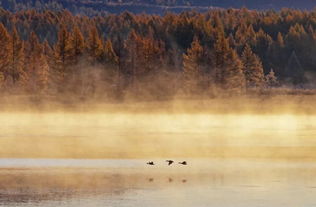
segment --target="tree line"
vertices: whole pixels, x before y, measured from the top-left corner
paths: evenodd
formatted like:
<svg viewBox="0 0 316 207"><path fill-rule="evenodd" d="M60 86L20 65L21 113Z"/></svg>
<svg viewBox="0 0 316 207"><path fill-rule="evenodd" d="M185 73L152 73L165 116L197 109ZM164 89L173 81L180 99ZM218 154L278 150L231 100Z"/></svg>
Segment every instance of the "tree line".
<svg viewBox="0 0 316 207"><path fill-rule="evenodd" d="M243 9L229 9L225 10L213 10L203 13L192 11L179 14L167 13L163 16L141 14L137 15L126 12L121 14L90 17L82 15L74 15L66 10L57 12L48 10L43 11L27 10L13 13L5 10L0 10L0 84L2 93L55 95L64 94L76 95L80 97L96 96L112 98L121 98L126 96L155 98L156 99L171 97L176 94L214 96L221 93L238 94L249 91L267 89L287 85L295 87L311 87L312 82L306 74L315 72L316 66L315 52L316 48L316 12L285 9L279 12L270 11L262 12Z"/></svg>

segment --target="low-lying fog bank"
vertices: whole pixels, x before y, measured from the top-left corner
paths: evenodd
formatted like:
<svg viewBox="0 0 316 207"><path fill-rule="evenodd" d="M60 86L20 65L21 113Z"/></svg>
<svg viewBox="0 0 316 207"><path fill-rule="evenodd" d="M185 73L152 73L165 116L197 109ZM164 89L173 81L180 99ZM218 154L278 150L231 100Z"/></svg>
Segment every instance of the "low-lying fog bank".
<svg viewBox="0 0 316 207"><path fill-rule="evenodd" d="M315 91L309 90L287 90L286 92L282 90L281 92L273 91L276 92L272 94L229 96L227 95L215 98L205 97L185 97L181 96L172 98L167 100L148 100L140 98L119 100L109 100L102 98L94 97L82 99L82 98L67 96L60 97L40 96L4 96L0 97L0 112L61 112L66 113L70 112L105 113L184 113L237 114L310 114L315 114L316 95Z"/></svg>
<svg viewBox="0 0 316 207"><path fill-rule="evenodd" d="M264 109L256 113L250 113L249 106L242 99L230 102L226 99L225 104L221 105L219 100L215 100L196 102L192 101L187 104L183 102L153 103L139 103L123 104L102 110L103 106L94 110L86 105L83 111L76 110L68 111L63 110L41 111L8 111L0 113L0 157L23 158L147 158L205 157L209 158L220 157L265 158L288 159L316 159L316 117L312 109L313 104L306 105L305 100L300 103L300 99L286 105L286 101L280 97L269 104L264 100L262 104L258 99L250 105L256 109ZM299 114L300 104L304 110ZM219 101L213 106L212 101ZM237 110L224 111L232 108ZM281 104L277 100L284 100Z"/></svg>

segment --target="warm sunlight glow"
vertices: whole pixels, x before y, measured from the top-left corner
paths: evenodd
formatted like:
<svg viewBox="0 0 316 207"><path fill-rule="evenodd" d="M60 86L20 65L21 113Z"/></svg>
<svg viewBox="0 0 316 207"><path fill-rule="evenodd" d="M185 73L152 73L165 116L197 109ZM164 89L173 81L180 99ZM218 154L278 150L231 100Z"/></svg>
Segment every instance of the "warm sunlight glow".
<svg viewBox="0 0 316 207"><path fill-rule="evenodd" d="M185 157L224 156L275 156L276 149L281 157L301 156L314 157L316 154L306 149L316 147L315 132L316 117L299 114L264 115L248 114L207 114L161 113L112 113L62 112L48 113L1 113L0 120L1 124L0 129L2 135L1 146L7 146L0 149L0 156L5 157L57 157L80 158L88 157L93 158L159 157L178 156ZM286 154L282 154L283 149L288 149ZM291 149L295 149L294 153Z"/></svg>

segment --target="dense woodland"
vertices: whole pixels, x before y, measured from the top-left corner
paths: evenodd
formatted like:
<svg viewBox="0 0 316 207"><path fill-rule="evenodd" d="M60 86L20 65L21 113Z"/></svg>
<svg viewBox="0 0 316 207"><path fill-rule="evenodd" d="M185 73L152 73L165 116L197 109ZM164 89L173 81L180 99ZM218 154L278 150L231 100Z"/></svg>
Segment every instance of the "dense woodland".
<svg viewBox="0 0 316 207"><path fill-rule="evenodd" d="M236 95L254 91L260 91L282 86L301 88L313 88L313 77L316 71L316 12L285 9L279 12L270 11L262 12L243 9L239 10L228 9L226 10L213 10L203 13L192 11L179 14L167 13L163 16L141 14L137 15L126 12L121 14L90 17L73 14L67 11L46 11L26 10L13 13L5 10L0 10L0 81L1 93L12 94L41 94L46 96L67 95L85 98L93 96L111 99L121 99L126 97L156 99L167 99L175 95L194 96L198 95L212 97L223 94Z"/></svg>

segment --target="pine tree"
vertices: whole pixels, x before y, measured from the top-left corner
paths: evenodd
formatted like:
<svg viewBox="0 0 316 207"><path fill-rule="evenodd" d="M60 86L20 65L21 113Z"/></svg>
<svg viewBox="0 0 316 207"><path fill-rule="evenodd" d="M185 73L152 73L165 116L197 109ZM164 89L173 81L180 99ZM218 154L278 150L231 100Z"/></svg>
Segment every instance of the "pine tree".
<svg viewBox="0 0 316 207"><path fill-rule="evenodd" d="M25 74L23 69L24 59L24 45L19 36L17 31L15 27L13 27L12 35L11 36L9 45L11 54L10 56L11 58L10 62L9 73L13 81L13 83L15 83L20 80L22 82L26 79Z"/></svg>
<svg viewBox="0 0 316 207"><path fill-rule="evenodd" d="M220 67L224 65L225 61L227 58L228 53L230 50L229 44L227 39L225 37L224 31L219 31L217 35L217 38L214 46L215 54L216 63L216 67Z"/></svg>
<svg viewBox="0 0 316 207"><path fill-rule="evenodd" d="M217 32L217 39L214 46L215 70L215 81L219 87L227 91L242 92L245 86L245 80L242 69L243 65L237 54L235 50L229 47L228 41L225 37L225 33L222 29Z"/></svg>
<svg viewBox="0 0 316 207"><path fill-rule="evenodd" d="M256 35L256 41L254 45L253 50L261 59L265 67L269 67L270 66L270 62L268 59L269 52L270 54L271 52L271 47L273 43L271 36L266 33L261 29L260 29L258 33Z"/></svg>
<svg viewBox="0 0 316 207"><path fill-rule="evenodd" d="M116 54L113 47L111 40L108 39L105 43L103 53L103 58L102 56L104 67L105 65L106 73L105 75L106 81L112 85L112 89L114 85L115 87L115 95L113 95L117 97L120 95L121 91L121 83L120 85L121 79L121 75L122 75L119 67L120 61L119 57Z"/></svg>
<svg viewBox="0 0 316 207"><path fill-rule="evenodd" d="M100 62L102 62L103 50L103 45L102 41L99 36L99 34L96 27L94 27L90 30L88 39L87 44L89 55L90 62L93 64Z"/></svg>
<svg viewBox="0 0 316 207"><path fill-rule="evenodd" d="M233 35L231 32L228 37L228 42L230 47L235 48L236 48L237 45Z"/></svg>
<svg viewBox="0 0 316 207"><path fill-rule="evenodd" d="M130 81L133 89L134 88L135 90L136 86L136 80L138 75L139 65L139 64L141 61L139 58L140 49L141 41L140 37L136 34L135 30L132 30L129 35L126 41L125 40L125 45L124 45L126 53L125 54L125 71L131 80Z"/></svg>
<svg viewBox="0 0 316 207"><path fill-rule="evenodd" d="M143 54L139 54L144 56L143 63L145 67L143 72L147 74L157 70L161 69L162 65L162 59L165 51L165 47L163 43L161 41L153 39L154 38L149 36L142 39L141 44L141 49Z"/></svg>
<svg viewBox="0 0 316 207"><path fill-rule="evenodd" d="M48 42L47 40L43 42L43 51L48 63L49 67L52 68L53 68L54 62L54 52L52 48Z"/></svg>
<svg viewBox="0 0 316 207"><path fill-rule="evenodd" d="M104 51L104 58L103 58L105 63L108 65L114 66L118 65L119 60L118 57L115 52L113 48L112 43L110 40L108 40L105 42Z"/></svg>
<svg viewBox="0 0 316 207"><path fill-rule="evenodd" d="M244 22L242 22L240 26L237 29L235 36L236 41L239 47L247 43L251 44L255 43L256 39L256 35L252 25L246 26L248 25Z"/></svg>
<svg viewBox="0 0 316 207"><path fill-rule="evenodd" d="M238 44L238 45L242 45L246 43L247 41L248 36L246 35L247 33L247 26L245 22L242 22L239 26L236 31L235 38L235 39Z"/></svg>
<svg viewBox="0 0 316 207"><path fill-rule="evenodd" d="M229 46L228 40L225 38L223 30L220 30L217 35L217 37L216 41L214 45L214 49L215 69L215 81L219 86L224 84L224 76L225 76L223 68L225 67L225 63L227 62L228 56L230 52L231 48Z"/></svg>
<svg viewBox="0 0 316 207"><path fill-rule="evenodd" d="M71 38L71 48L73 53L72 56L73 54L72 60L73 58L73 63L74 65L78 64L79 60L83 55L85 49L85 45L84 38L78 26L75 26L73 30L73 32Z"/></svg>
<svg viewBox="0 0 316 207"><path fill-rule="evenodd" d="M239 58L236 51L232 49L231 49L228 55L227 60L223 69L224 71L224 83L223 88L229 92L231 92L235 94L238 94L243 92L245 88L245 78L243 72L243 66L242 62Z"/></svg>
<svg viewBox="0 0 316 207"><path fill-rule="evenodd" d="M9 74L9 69L11 57L12 52L10 52L10 36L3 24L0 23L0 71L1 75L3 78L3 82L8 78Z"/></svg>
<svg viewBox="0 0 316 207"><path fill-rule="evenodd" d="M301 40L307 36L306 30L305 30L303 26L299 24L295 24L295 25L290 27L289 31L286 38L287 38L288 41L295 41L293 42Z"/></svg>
<svg viewBox="0 0 316 207"><path fill-rule="evenodd" d="M2 89L4 84L4 75L1 71L0 73L0 89Z"/></svg>
<svg viewBox="0 0 316 207"><path fill-rule="evenodd" d="M244 49L243 53L242 54L242 60L244 68L243 67L243 72L245 76L247 89L248 88L256 87L260 87L263 85L264 81L264 76L262 64L259 57L253 53L249 45L247 44Z"/></svg>
<svg viewBox="0 0 316 207"><path fill-rule="evenodd" d="M27 45L27 65L26 63L29 81L29 90L32 92L41 92L46 90L48 86L49 78L49 66L46 55L45 56L44 49L44 45L40 44L40 43L37 36L33 31L30 36L30 38Z"/></svg>
<svg viewBox="0 0 316 207"><path fill-rule="evenodd" d="M305 82L306 81L304 75L305 72L303 67L302 66L301 62L297 56L295 51L294 50L288 60L288 63L286 69L286 77L295 85L301 84Z"/></svg>
<svg viewBox="0 0 316 207"><path fill-rule="evenodd" d="M191 48L188 49L186 54L183 55L183 63L184 83L184 90L188 93L190 94L199 91L199 84L201 84L202 79L204 70L203 65L204 51L202 46L197 38L194 38L194 40L191 45Z"/></svg>
<svg viewBox="0 0 316 207"><path fill-rule="evenodd" d="M276 77L274 72L272 68L269 73L265 76L265 85L269 88L275 87L279 85L279 83L277 77Z"/></svg>
<svg viewBox="0 0 316 207"><path fill-rule="evenodd" d="M38 58L38 63L37 78L37 83L38 89L42 92L47 90L49 82L49 72L50 70L48 62L45 55L44 56L43 51L40 56Z"/></svg>
<svg viewBox="0 0 316 207"><path fill-rule="evenodd" d="M283 48L285 46L284 39L281 33L279 32L277 36L277 44L279 48Z"/></svg>
<svg viewBox="0 0 316 207"><path fill-rule="evenodd" d="M73 49L71 43L71 37L69 33L66 28L66 26L62 25L58 33L58 39L54 49L55 56L54 77L56 84L57 84L62 87L59 83L64 81L66 77L70 74L71 67L72 65Z"/></svg>

